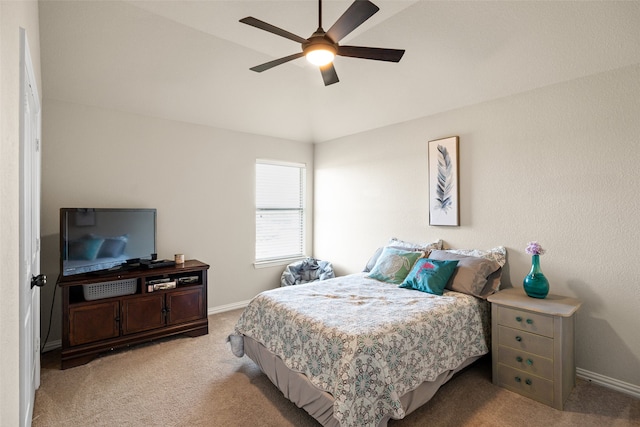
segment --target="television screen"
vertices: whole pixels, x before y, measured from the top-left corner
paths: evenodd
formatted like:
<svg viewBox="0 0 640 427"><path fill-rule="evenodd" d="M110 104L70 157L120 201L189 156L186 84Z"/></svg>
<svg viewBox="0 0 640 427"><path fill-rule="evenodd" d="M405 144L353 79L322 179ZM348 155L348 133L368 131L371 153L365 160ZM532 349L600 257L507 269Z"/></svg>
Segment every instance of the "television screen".
<svg viewBox="0 0 640 427"><path fill-rule="evenodd" d="M72 208L61 208L60 213L61 270L63 276L114 269L126 264L142 259L151 259L152 255L156 253L156 209Z"/></svg>

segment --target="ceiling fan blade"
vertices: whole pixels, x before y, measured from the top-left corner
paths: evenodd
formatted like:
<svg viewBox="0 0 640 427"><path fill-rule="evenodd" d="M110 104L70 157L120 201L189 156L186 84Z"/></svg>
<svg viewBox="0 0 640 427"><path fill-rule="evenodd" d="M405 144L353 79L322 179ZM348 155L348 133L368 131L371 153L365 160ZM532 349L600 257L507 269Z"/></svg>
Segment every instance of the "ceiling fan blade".
<svg viewBox="0 0 640 427"><path fill-rule="evenodd" d="M274 67L298 58L305 56L303 52L298 53L281 58L256 66L250 68L250 70L257 72L262 72Z"/></svg>
<svg viewBox="0 0 640 427"><path fill-rule="evenodd" d="M343 38L354 30L377 12L379 8L368 0L356 0L332 26L326 33L336 44Z"/></svg>
<svg viewBox="0 0 640 427"><path fill-rule="evenodd" d="M280 28L267 23L258 19L251 17L246 17L238 21L272 33L299 43L305 43L308 41L301 37Z"/></svg>
<svg viewBox="0 0 640 427"><path fill-rule="evenodd" d="M320 67L320 69L323 79L325 86L327 86L339 82L339 81L333 62L328 64Z"/></svg>
<svg viewBox="0 0 640 427"><path fill-rule="evenodd" d="M351 57L366 59L394 62L399 62L406 50L380 48L353 46L339 46L338 48L337 55Z"/></svg>

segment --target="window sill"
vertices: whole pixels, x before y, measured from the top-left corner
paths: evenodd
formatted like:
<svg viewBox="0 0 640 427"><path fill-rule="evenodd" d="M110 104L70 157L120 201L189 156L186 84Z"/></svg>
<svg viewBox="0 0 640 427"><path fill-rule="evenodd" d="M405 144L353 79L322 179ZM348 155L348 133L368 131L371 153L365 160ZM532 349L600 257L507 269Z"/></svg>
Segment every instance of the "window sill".
<svg viewBox="0 0 640 427"><path fill-rule="evenodd" d="M305 256L298 257L294 257L290 258L273 260L263 261L258 261L254 262L254 268L257 269L273 267L280 266L285 266L293 262L299 261L308 258Z"/></svg>

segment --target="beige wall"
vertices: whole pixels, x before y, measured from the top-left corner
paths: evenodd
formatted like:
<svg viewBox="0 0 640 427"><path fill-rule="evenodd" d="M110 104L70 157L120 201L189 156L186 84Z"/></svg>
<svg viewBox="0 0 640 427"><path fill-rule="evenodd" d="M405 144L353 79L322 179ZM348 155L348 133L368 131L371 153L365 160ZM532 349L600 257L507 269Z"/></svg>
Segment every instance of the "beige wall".
<svg viewBox="0 0 640 427"><path fill-rule="evenodd" d="M548 252L541 258L541 266L551 285L551 293L573 296L585 301L577 320L577 366L581 369L634 385L637 393L640 387L640 340L638 316L640 293L636 255L640 233L639 171L640 147L640 69L638 65L602 74L325 143L315 146L315 172L314 255L332 261L339 274L361 271L370 255L391 236L424 242L442 237L450 248L488 248L500 245L508 247L508 267L505 272L505 281L519 288L530 267L530 257L523 252L528 240L538 240ZM428 225L427 140L459 135L461 227L436 227Z"/></svg>
<svg viewBox="0 0 640 427"><path fill-rule="evenodd" d="M222 309L250 299L260 292L278 286L283 266L255 269L253 265L255 233L254 171L256 158L262 158L304 163L308 166L308 208L312 212L313 162L313 145L299 143L74 104L45 98L43 124L43 199L42 203L43 269L50 277L57 277L59 270L59 207L141 207L158 209L157 249L159 258L173 259L174 253L184 253L187 259L197 259L210 264L208 304L210 310ZM55 305L50 341L60 340L60 298ZM43 322L47 323L53 288L43 289L42 305ZM308 217L310 236L312 217ZM312 242L310 238L307 244L310 253Z"/></svg>
<svg viewBox="0 0 640 427"><path fill-rule="evenodd" d="M0 295L2 295L0 306L0 401L0 426L19 426L19 287L18 249L19 245L19 109L20 55L20 28L26 29L37 84L41 89L40 66L40 52L37 2L31 1L14 2L0 1L0 201Z"/></svg>

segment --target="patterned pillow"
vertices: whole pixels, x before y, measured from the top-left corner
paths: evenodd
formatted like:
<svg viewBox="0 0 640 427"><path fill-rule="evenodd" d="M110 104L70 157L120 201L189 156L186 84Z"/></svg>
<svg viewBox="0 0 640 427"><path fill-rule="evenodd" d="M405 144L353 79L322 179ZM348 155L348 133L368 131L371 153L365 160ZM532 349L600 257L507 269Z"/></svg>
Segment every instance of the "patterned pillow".
<svg viewBox="0 0 640 427"><path fill-rule="evenodd" d="M408 251L396 248L389 247L385 247L370 273L367 277L386 282L398 284L402 283L405 278L410 271L417 259L424 255L424 252L412 251Z"/></svg>
<svg viewBox="0 0 640 427"><path fill-rule="evenodd" d="M458 262L457 260L444 261L440 260L435 260L427 258L421 258L416 261L411 271L400 286L402 288L412 289L436 295L443 295L445 287L457 266Z"/></svg>
<svg viewBox="0 0 640 427"><path fill-rule="evenodd" d="M488 250L472 249L449 249L445 251L461 255L478 257L483 258L492 259L498 263L502 268L506 262L506 248L502 246L499 246ZM441 249L440 247L435 249Z"/></svg>
<svg viewBox="0 0 640 427"><path fill-rule="evenodd" d="M415 243L401 240L394 237L388 241L387 246L391 246L408 250L418 250L427 252L431 250L438 249L438 250L443 248L443 241L440 239L430 243Z"/></svg>

